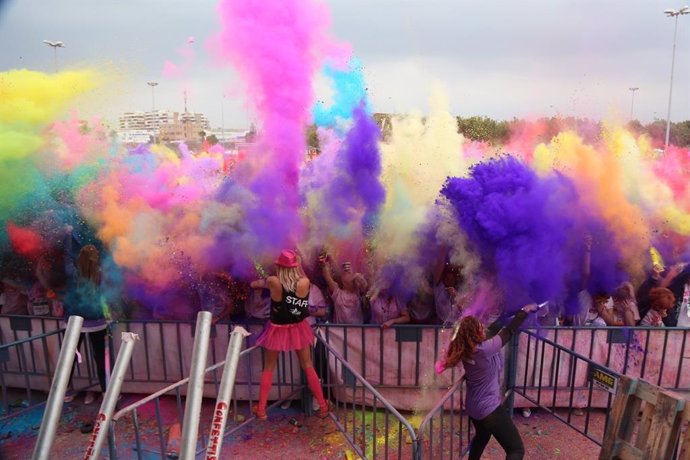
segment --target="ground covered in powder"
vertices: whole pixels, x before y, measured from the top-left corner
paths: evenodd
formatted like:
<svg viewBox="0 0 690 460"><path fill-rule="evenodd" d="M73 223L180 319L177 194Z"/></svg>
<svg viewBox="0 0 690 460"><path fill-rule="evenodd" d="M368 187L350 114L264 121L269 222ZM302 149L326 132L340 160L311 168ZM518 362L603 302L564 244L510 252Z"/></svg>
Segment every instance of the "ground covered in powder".
<svg viewBox="0 0 690 460"><path fill-rule="evenodd" d="M269 420L265 422L252 422L226 439L223 445L222 458L245 459L348 459L357 458L331 419L321 420L315 417L305 417L297 408L297 403L287 410L276 408L269 412ZM514 419L524 440L527 459L586 459L597 458L599 450L597 445L545 412L536 409L528 419L517 413ZM26 411L20 416L0 420L0 459L8 460L29 458L33 452L42 416L42 408ZM81 433L80 426L94 418L100 403L84 406L80 396L73 402L64 406L63 413L57 433L53 451L63 459L82 458L89 435ZM140 437L143 446L141 458L148 459L160 458L160 444L154 411L144 408L139 415ZM117 424L118 458L124 459L137 458L131 419L124 419ZM168 440L170 426L175 420L177 409L174 397L161 400L161 416L165 422L164 435ZM603 432L604 414L602 410L591 410L588 429L595 433ZM492 440L482 457L488 459L504 459L504 453L496 441ZM206 427L204 419L210 419L213 401L205 399L201 426ZM140 397L124 396L119 406L134 402ZM584 426L585 416L573 417L573 423ZM303 424L298 429L289 422L294 418ZM249 409L244 406L238 406L238 412L245 414ZM388 458L398 458L396 446ZM405 445L403 451L408 452L409 448ZM392 447L397 441L390 440ZM383 457L381 451L376 454Z"/></svg>

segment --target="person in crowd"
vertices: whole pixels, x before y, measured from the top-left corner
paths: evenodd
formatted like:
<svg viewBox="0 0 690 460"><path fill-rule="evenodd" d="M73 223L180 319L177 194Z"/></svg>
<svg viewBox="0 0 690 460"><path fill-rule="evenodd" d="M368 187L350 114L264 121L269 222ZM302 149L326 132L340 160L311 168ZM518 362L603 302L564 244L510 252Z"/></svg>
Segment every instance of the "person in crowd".
<svg viewBox="0 0 690 460"><path fill-rule="evenodd" d="M663 320L665 325L671 327L690 327L690 265L686 264L681 264L682 269L680 273L673 278L668 287L673 293L676 299L674 307L668 311L668 315Z"/></svg>
<svg viewBox="0 0 690 460"><path fill-rule="evenodd" d="M585 314L581 317L579 325L598 327L604 327L608 325L616 321L607 306L608 296L604 295L597 295L593 297L586 291L580 291L580 296L578 297L578 301ZM611 324L609 325L622 325L620 324Z"/></svg>
<svg viewBox="0 0 690 460"><path fill-rule="evenodd" d="M640 317L644 318L651 307L649 296L652 289L657 288L666 288L677 275L681 273L684 267L683 264L674 264L668 271L659 263L654 263L652 266L648 276L645 280L639 287L636 293L636 299Z"/></svg>
<svg viewBox="0 0 690 460"><path fill-rule="evenodd" d="M437 362L436 369L439 373L463 363L467 385L466 410L475 428L475 435L471 442L469 460L479 460L492 435L506 451L506 458L510 460L523 459L525 451L521 437L507 409L502 403L500 380L503 366L501 349L510 339L530 313L537 311L537 305L532 303L524 306L515 316L507 326L499 329L499 322L492 323L487 332L478 319L472 315L462 318L456 325L444 360Z"/></svg>
<svg viewBox="0 0 690 460"><path fill-rule="evenodd" d="M407 302L407 309L410 317L411 323L418 324L432 324L434 321L434 299L433 278L425 276L421 279L416 292L412 298Z"/></svg>
<svg viewBox="0 0 690 460"><path fill-rule="evenodd" d="M206 275L202 279L200 292L201 302L201 308L206 311L210 311L213 315L212 324L216 324L219 321L228 318L235 310L235 299L232 292L234 280L226 273L214 273Z"/></svg>
<svg viewBox="0 0 690 460"><path fill-rule="evenodd" d="M93 245L89 244L81 248L77 260L75 277L69 280L68 290L64 300L64 311L65 317L76 315L83 317L82 333L78 345L79 349L86 335L92 347L98 381L103 394L106 390L106 359L105 355L108 324L111 319L107 301L102 290L102 277L100 251ZM84 404L91 404L101 395L96 392L88 391L84 398ZM65 398L65 402L71 402L77 395L73 392L69 392ZM72 374L75 370L73 365Z"/></svg>
<svg viewBox="0 0 690 460"><path fill-rule="evenodd" d="M635 293L632 284L629 282L624 282L614 291L612 296L613 304L613 313L617 323L621 321L623 326L634 327L640 319L639 313L635 299Z"/></svg>
<svg viewBox="0 0 690 460"><path fill-rule="evenodd" d="M361 298L366 291L367 287L367 283L362 274L358 273L353 273L350 262L346 262L342 264L343 272L341 277L342 287L335 281L333 275L328 254L322 254L319 259L322 266L322 270L333 304L333 322L337 324L364 324L364 313Z"/></svg>
<svg viewBox="0 0 690 460"><path fill-rule="evenodd" d="M3 304L0 313L7 315L26 315L29 313L28 306L28 297L26 293L26 288L20 280L7 276L2 279Z"/></svg>
<svg viewBox="0 0 690 460"><path fill-rule="evenodd" d="M329 312L329 307L325 297L321 289L316 284L310 283L309 300L308 306L310 315L307 319L312 326L318 322L324 322L328 320Z"/></svg>
<svg viewBox="0 0 690 460"><path fill-rule="evenodd" d="M606 326L624 326L623 320L615 315L613 308L613 301L611 297L605 294L600 293L593 296L593 301L594 309L601 320L603 320ZM595 321L599 321L596 318Z"/></svg>
<svg viewBox="0 0 690 460"><path fill-rule="evenodd" d="M270 291L271 299L270 319L256 343L264 349L264 363L260 384L258 405L252 409L258 420L267 420L266 407L278 355L282 351L296 351L301 366L306 376L308 384L320 407L317 416L323 418L328 416L329 409L324 397L318 376L314 370L311 353L315 338L312 329L306 319L309 315L308 300L311 282L303 274L297 254L291 250L283 250L275 262L278 274L251 282L251 287L255 289L266 289Z"/></svg>
<svg viewBox="0 0 690 460"><path fill-rule="evenodd" d="M650 308L638 325L643 326L662 327L664 326L663 319L668 315L668 311L674 307L675 301L675 297L672 292L668 288L658 287L650 290L648 294L648 299Z"/></svg>
<svg viewBox="0 0 690 460"><path fill-rule="evenodd" d="M252 320L257 320L264 322L268 320L270 316L271 304L270 292L268 290L258 289L252 289L249 294L244 306L244 308L247 319Z"/></svg>
<svg viewBox="0 0 690 460"><path fill-rule="evenodd" d="M464 305L467 301L467 296L459 294L462 283L461 267L450 263L444 263L439 271L437 268L434 278L434 301L436 316L440 323L446 325L450 325L456 322L460 317Z"/></svg>
<svg viewBox="0 0 690 460"><path fill-rule="evenodd" d="M39 316L61 316L64 310L58 299L54 296L50 297L48 292L40 282L36 281L32 287L28 294L28 307L30 315Z"/></svg>
<svg viewBox="0 0 690 460"><path fill-rule="evenodd" d="M379 324L384 330L396 324L403 324L411 322L406 306L402 303L387 289L382 289L377 292L372 294L370 302L371 308L371 324Z"/></svg>

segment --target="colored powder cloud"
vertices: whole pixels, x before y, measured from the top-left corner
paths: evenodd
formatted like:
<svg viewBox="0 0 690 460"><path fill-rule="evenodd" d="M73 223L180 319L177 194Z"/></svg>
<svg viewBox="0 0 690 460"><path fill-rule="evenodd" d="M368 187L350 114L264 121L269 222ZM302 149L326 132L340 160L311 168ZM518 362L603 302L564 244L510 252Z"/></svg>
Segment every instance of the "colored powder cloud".
<svg viewBox="0 0 690 460"><path fill-rule="evenodd" d="M357 59L352 58L348 64L347 69L343 70L336 68L332 65L327 65L324 69L324 73L331 81L334 93L332 103L327 107L323 102L319 101L315 106L313 111L314 123L318 126L326 127L329 126L335 126L348 120L352 117L353 112L364 100L366 113L371 112L367 102L366 86L362 69L362 63Z"/></svg>

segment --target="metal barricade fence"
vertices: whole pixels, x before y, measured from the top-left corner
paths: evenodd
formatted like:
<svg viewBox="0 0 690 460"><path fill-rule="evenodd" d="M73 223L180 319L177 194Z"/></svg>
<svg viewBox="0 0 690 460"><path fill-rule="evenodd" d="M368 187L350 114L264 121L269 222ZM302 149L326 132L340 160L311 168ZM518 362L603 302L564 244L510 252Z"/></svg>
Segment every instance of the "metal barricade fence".
<svg viewBox="0 0 690 460"><path fill-rule="evenodd" d="M447 392L438 402L425 417L417 431L420 454L420 458L426 458L442 460L446 458L451 459L462 457L469 451L470 443L474 431L468 416L464 411L464 398L465 380L464 376L454 383Z"/></svg>
<svg viewBox="0 0 690 460"><path fill-rule="evenodd" d="M526 340L526 352L515 365L509 363L508 366L525 371L523 375L517 375L511 390L513 394L549 413L592 441L601 445L615 389L611 387L611 392L597 386L590 376L597 369L616 379L619 374L561 344L540 335L540 331L524 330L514 338L514 344L519 340ZM592 406L603 408L603 412L595 414L590 410ZM579 413L584 410L584 415L575 415Z"/></svg>
<svg viewBox="0 0 690 460"><path fill-rule="evenodd" d="M539 406L565 414L560 417L594 440L599 438L604 428L591 413L595 407L606 408L611 403L587 378L589 368L596 366L644 379L664 388L684 392L690 391L690 329L674 328L643 328L545 327L519 334L506 365L506 386L516 398L515 407ZM450 384L433 372L433 364L449 341L450 331L439 326L400 325L384 330L376 325L351 325L321 324L321 346L330 345L327 377L332 388L342 392L348 385L332 376L356 383L359 392L339 393L337 402L351 413L355 407L371 406L374 396L369 387L378 392L377 404L380 409L384 401L403 413L414 410L411 395L432 395L423 409L409 415L409 421L431 409L438 409L437 404ZM174 384L167 390L168 398L176 399L179 415L186 388L178 384L189 372L194 324L189 322L145 320L141 321L120 321L112 325L117 337L122 330L137 333L141 339L139 350L132 358L123 386L123 393L153 393L165 384ZM0 387L3 408L12 410L8 388L26 388L27 401L34 402L33 391L47 391L63 332L59 318L18 317L0 317L0 340L17 339L0 346ZM259 350L248 353L245 349L238 373L234 401L254 401L262 358ZM269 399L279 401L297 395L303 388L298 361L291 355L281 355L274 393ZM218 323L212 329L208 361L212 363L221 360L233 324ZM89 351L89 341L85 340L81 346L88 358L76 368L75 379L80 389L98 385ZM207 374L203 396L212 397L217 394L220 377L219 367L212 367ZM438 446L437 429L417 432L431 444ZM241 323L257 336L263 325ZM162 394L149 400L152 407L161 402ZM352 420L342 419L347 425L352 438ZM582 417L573 415L579 408L588 413ZM236 423L228 426L229 431L236 428ZM236 406L232 418L239 415Z"/></svg>
<svg viewBox="0 0 690 460"><path fill-rule="evenodd" d="M15 416L45 404L47 395L54 374L65 331L63 320L57 318L4 315L0 319L0 417ZM74 392L87 390L99 384L93 359L93 352L90 340L81 340L79 352L80 362L75 361L71 385Z"/></svg>
<svg viewBox="0 0 690 460"><path fill-rule="evenodd" d="M331 416L339 430L343 434L354 451L362 458L375 458L419 459L417 435L409 421L378 392L321 334L317 334L317 340L324 348L326 361L337 371L326 373L323 385L326 390L326 399L335 403L334 412Z"/></svg>
<svg viewBox="0 0 690 460"><path fill-rule="evenodd" d="M147 458L151 454L165 458L179 454L184 401L183 390L190 378L183 379L123 408L113 416L115 436L119 452L123 449L122 445L133 442L134 458ZM258 378L252 377L252 369L257 365L256 360L263 360L262 348L252 346L240 352L236 379L234 384L235 392L243 388L246 396L240 399L233 397L224 436L230 436L255 419L250 410L258 394ZM298 394L303 388L299 371L299 365L294 363L289 353L281 353L276 368L278 381L274 383L269 399L274 401L268 408L274 407ZM207 404L201 408L201 423L199 429L200 436L195 455L201 455L207 447L208 440L206 435L211 430L213 405ZM220 370L225 364L225 360L205 368L205 387L212 386L214 396L220 383ZM144 436L142 432L142 426L154 430L155 445L147 444L148 435ZM153 405L153 415L149 412ZM132 433L135 439L129 438ZM173 405L172 415L170 409Z"/></svg>
<svg viewBox="0 0 690 460"><path fill-rule="evenodd" d="M690 332L687 328L639 328L547 328L536 330L524 330L514 337L509 360L506 367L510 369L507 376L509 393L523 400L516 405L523 407L535 406L547 412L596 444L602 446L606 428L610 422L611 410L619 377L623 374L648 381L668 390L687 394L690 376L690 368L686 365L690 350L686 351L687 336ZM644 349L635 345L645 343Z"/></svg>

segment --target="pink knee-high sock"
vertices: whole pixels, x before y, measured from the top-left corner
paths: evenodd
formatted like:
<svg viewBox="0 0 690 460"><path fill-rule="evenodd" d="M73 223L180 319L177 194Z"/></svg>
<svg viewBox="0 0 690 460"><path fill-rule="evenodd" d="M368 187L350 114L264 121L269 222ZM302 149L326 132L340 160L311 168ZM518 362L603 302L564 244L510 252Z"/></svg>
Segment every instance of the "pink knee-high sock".
<svg viewBox="0 0 690 460"><path fill-rule="evenodd" d="M319 379L313 367L310 367L304 370L306 375L308 386L316 399L322 411L323 410L327 410L328 408L327 404L324 398L323 393Z"/></svg>
<svg viewBox="0 0 690 460"><path fill-rule="evenodd" d="M259 389L259 393L258 410L261 412L265 412L267 404L268 395L272 386L272 382L273 370L269 371L262 371Z"/></svg>

